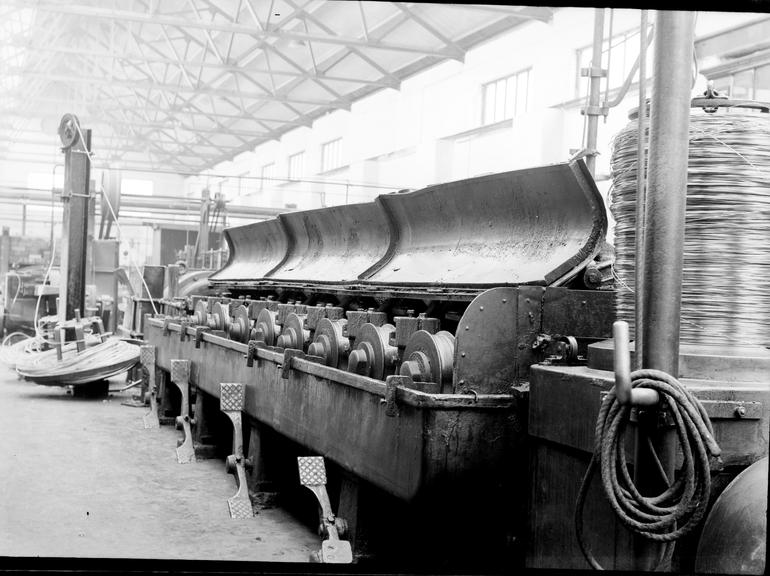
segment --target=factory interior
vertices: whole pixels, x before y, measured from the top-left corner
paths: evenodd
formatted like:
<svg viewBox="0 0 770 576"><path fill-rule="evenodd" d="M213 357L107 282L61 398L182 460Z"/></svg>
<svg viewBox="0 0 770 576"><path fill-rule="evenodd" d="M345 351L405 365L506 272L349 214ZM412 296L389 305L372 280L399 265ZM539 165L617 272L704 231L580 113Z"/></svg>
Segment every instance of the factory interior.
<svg viewBox="0 0 770 576"><path fill-rule="evenodd" d="M770 15L755 10L703 11L618 7L321 0L0 0L0 567L308 573L503 573L546 570L744 574L765 574L770 426Z"/></svg>

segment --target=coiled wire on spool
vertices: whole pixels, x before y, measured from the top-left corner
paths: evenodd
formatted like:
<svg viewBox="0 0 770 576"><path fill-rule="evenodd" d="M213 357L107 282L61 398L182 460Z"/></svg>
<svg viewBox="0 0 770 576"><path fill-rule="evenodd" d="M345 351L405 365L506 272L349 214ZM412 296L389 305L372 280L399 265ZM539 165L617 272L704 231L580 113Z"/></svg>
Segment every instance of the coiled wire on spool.
<svg viewBox="0 0 770 576"><path fill-rule="evenodd" d="M673 553L673 542L692 531L705 516L711 489L711 480L709 456L718 457L722 452L714 439L712 425L702 405L677 379L662 371L649 369L631 372L631 388L648 388L656 390L660 395L662 405L666 406L676 422L676 429L683 456L683 464L676 480L670 484L648 437L646 446L652 453L662 480L669 487L661 494L654 497L642 496L634 484L627 467L625 433L632 405L620 405L613 387L603 400L596 423L593 456L582 482L575 510L575 527L579 545L588 563L595 569L602 569L585 541L583 529L583 509L590 482L599 466L605 495L614 511L623 524L633 532L647 539L665 544L661 550L658 565L664 564Z"/></svg>
<svg viewBox="0 0 770 576"><path fill-rule="evenodd" d="M138 346L116 338L112 338L86 348L82 351L77 351L75 342L62 346L62 360L58 360L56 349L29 355L19 360L16 365L16 371L22 376L39 384L50 385L77 385L109 378L130 368L139 361L140 351Z"/></svg>
<svg viewBox="0 0 770 576"><path fill-rule="evenodd" d="M770 115L721 109L715 115L696 111L691 114L680 337L682 343L717 345L769 345L770 340L770 248L766 239L770 213ZM611 164L612 176L611 211L616 221L615 234L616 259L614 269L618 282L617 317L634 325L634 283L637 121L632 121L614 137Z"/></svg>

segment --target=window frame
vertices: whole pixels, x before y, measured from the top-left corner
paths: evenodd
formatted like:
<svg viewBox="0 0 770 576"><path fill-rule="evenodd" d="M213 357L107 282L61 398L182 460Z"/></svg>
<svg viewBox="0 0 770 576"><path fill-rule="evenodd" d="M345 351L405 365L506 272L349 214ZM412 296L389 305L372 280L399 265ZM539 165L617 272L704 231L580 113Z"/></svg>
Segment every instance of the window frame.
<svg viewBox="0 0 770 576"><path fill-rule="evenodd" d="M486 126L518 117L528 112L531 99L531 81L533 66L528 66L511 73L483 83L481 87L481 126ZM522 77L526 77L527 86L524 93L525 99L523 110L519 110L519 82ZM495 89L492 104L494 108L492 113L488 118L488 108L490 104L488 96L491 87ZM501 101L498 94L499 87L504 81L505 92ZM513 79L513 98L512 103L508 92L511 84ZM502 105L502 112L499 118L497 114L497 108ZM509 104L513 110L508 111Z"/></svg>
<svg viewBox="0 0 770 576"><path fill-rule="evenodd" d="M305 150L301 150L288 156L287 161L287 174L288 180L293 180L295 181L300 179L300 177L304 175L305 167ZM292 169L293 161L298 158L301 158L300 174L294 174Z"/></svg>
<svg viewBox="0 0 770 576"><path fill-rule="evenodd" d="M342 158L342 145L343 137L338 137L331 140L321 143L321 173L330 172L346 165ZM328 148L333 145L337 145L333 152L336 152L336 163L327 166L326 164Z"/></svg>

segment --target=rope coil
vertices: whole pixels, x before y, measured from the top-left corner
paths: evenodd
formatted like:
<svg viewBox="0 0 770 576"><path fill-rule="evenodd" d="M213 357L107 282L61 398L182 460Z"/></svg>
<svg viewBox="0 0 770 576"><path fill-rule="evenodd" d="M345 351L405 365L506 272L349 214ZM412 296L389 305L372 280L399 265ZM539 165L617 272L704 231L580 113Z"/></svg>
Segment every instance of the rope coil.
<svg viewBox="0 0 770 576"><path fill-rule="evenodd" d="M594 453L581 485L575 511L575 526L579 545L586 560L594 569L603 569L593 556L585 540L583 530L583 511L586 495L596 469L600 469L605 496L621 522L632 532L652 541L671 544L694 529L705 515L711 488L711 480L709 456L718 457L721 451L713 436L713 428L703 406L676 378L660 370L643 369L631 373L632 387L655 389L661 395L661 405L666 406L675 421L675 428L683 456L683 465L675 481L670 485L648 438L647 444L652 452L659 473L668 487L662 494L652 497L641 496L628 471L625 449L625 434L632 406L619 404L613 387L603 400L596 423ZM662 560L674 550L670 547L664 547Z"/></svg>

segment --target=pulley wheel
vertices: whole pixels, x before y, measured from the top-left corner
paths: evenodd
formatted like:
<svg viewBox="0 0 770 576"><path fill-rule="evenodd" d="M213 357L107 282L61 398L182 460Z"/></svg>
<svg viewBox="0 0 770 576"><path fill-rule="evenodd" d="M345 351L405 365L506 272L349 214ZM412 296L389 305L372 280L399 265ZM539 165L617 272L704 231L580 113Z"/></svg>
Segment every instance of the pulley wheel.
<svg viewBox="0 0 770 576"><path fill-rule="evenodd" d="M442 386L446 384L451 384L452 380L455 343L455 338L449 331L440 331L435 334L431 334L423 329L411 334L403 355L404 360L400 370L400 374L410 376L416 381L437 383Z"/></svg>
<svg viewBox="0 0 770 576"><path fill-rule="evenodd" d="M230 322L229 305L218 302L212 306L212 314L214 317L214 325L212 328L216 330L221 330L228 334Z"/></svg>
<svg viewBox="0 0 770 576"><path fill-rule="evenodd" d="M264 342L267 346L274 346L278 335L278 328L275 321L278 313L264 308L259 313L257 319L255 339L256 340Z"/></svg>
<svg viewBox="0 0 770 576"><path fill-rule="evenodd" d="M245 343L249 340L251 324L248 314L247 308L243 305L239 305L234 308L232 321L230 325L229 332L230 338L236 341Z"/></svg>
<svg viewBox="0 0 770 576"><path fill-rule="evenodd" d="M58 130L59 137L63 147L67 148L76 143L79 136L78 133L79 119L73 114L67 113L62 118Z"/></svg>
<svg viewBox="0 0 770 576"><path fill-rule="evenodd" d="M331 320L327 318L323 318L318 321L313 343L308 348L308 354L323 357L327 366L337 367L344 356L346 356L350 347L350 343L349 339L343 336L343 329L347 322L345 319L335 320Z"/></svg>
<svg viewBox="0 0 770 576"><path fill-rule="evenodd" d="M390 336L395 332L395 326L388 324L378 327L371 323L365 323L360 329L356 341L356 349L349 357L349 370L376 379L383 380L387 374L391 374L398 360L398 351L397 347L389 345Z"/></svg>
<svg viewBox="0 0 770 576"><path fill-rule="evenodd" d="M305 350L305 344L309 341L310 335L309 330L304 329L304 325L306 314L298 314L291 312L285 319L281 333L277 340L277 347Z"/></svg>
<svg viewBox="0 0 770 576"><path fill-rule="evenodd" d="M206 301L199 300L196 304L194 310L194 316L193 321L196 325L203 326L207 326L208 307Z"/></svg>

